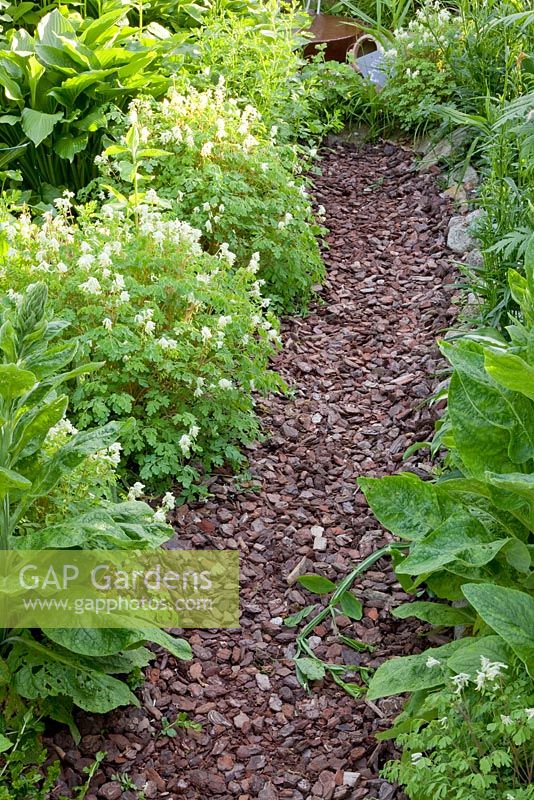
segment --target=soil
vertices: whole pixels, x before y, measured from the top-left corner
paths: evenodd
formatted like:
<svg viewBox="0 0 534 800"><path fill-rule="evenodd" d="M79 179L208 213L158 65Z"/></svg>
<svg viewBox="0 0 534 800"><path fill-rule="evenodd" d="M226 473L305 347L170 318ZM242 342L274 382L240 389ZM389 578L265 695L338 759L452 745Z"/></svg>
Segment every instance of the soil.
<svg viewBox="0 0 534 800"><path fill-rule="evenodd" d="M120 710L104 718L84 715L79 721L83 736L78 748L63 729L48 741L64 766L57 796L81 782L82 770L99 750L108 753L92 784L86 800L127 800L160 798L329 800L333 798L393 800L403 795L377 776L381 765L395 753L390 742L377 743L373 734L388 727L400 708L400 699L353 700L329 680L317 683L309 694L298 685L293 665L296 631L283 625L283 618L316 599L297 584L288 585L287 576L297 567L338 581L361 559L389 541L356 486L358 475L377 476L408 468L421 474L430 468L419 453L402 465L405 448L432 435L434 417L426 402L441 378L444 366L435 342L454 321L454 268L444 240L451 209L435 182L435 175L416 172L411 151L389 144L359 148L339 142L323 154L322 173L315 181L316 202L326 207L328 276L308 317L288 319L283 326L284 347L274 364L292 388L292 396L272 397L259 406L268 438L249 452L254 491L221 474L211 480L209 501L174 510L175 548L239 549L241 560L241 630L186 632L195 660L185 664L160 651L138 693L142 707ZM314 630L316 653L330 661L376 666L391 656L415 653L436 640L421 623L393 619L389 609L406 600L387 559L380 560L354 587L365 608L362 621L340 620L345 633L374 646L373 652L357 653L340 645L327 624ZM173 721L181 711L203 726L201 731L181 730L172 738L162 733L162 717Z"/></svg>

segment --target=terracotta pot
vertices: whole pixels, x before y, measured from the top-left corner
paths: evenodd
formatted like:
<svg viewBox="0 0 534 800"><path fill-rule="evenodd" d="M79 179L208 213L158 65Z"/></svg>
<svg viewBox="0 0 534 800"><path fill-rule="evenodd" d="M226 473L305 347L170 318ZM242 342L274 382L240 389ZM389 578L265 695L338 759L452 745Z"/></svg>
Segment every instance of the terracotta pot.
<svg viewBox="0 0 534 800"><path fill-rule="evenodd" d="M318 45L326 45L324 53L326 60L345 61L348 52L362 32L361 28L356 21L353 22L344 17L324 14L311 15L312 21L308 30L312 32L315 38L304 47L304 55L309 58L316 54Z"/></svg>

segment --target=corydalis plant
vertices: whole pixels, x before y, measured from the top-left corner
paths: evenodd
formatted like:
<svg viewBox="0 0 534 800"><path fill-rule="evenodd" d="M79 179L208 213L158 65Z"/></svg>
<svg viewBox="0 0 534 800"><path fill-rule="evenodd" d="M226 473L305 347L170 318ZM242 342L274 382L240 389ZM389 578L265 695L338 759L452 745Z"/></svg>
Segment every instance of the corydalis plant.
<svg viewBox="0 0 534 800"><path fill-rule="evenodd" d="M104 500L84 513L83 497L78 511L71 506L67 515L58 523L27 533L24 523L34 504L52 492L62 478L85 460L116 442L121 429L117 422L72 435L66 442L51 452L45 444L51 429L63 420L68 402L67 395L61 393L61 386L99 368L99 364L82 365L69 370L78 348L77 342L66 341L56 344L53 340L67 327L64 321L46 321L47 288L42 284L33 284L15 305L4 298L0 321L0 545L3 550L18 549L85 548L119 549L133 545L140 549L158 546L170 536L170 528L155 518L149 507L134 500L121 503ZM148 639L165 646L178 658L189 658L190 649L187 643L158 630L100 630L48 629L44 631L3 630L0 635L0 687L9 685L24 698L42 703L44 710L52 716L73 726L71 708L76 705L88 711L105 712L117 706L138 702L126 684L113 675L127 673L148 663L151 655L141 644Z"/></svg>

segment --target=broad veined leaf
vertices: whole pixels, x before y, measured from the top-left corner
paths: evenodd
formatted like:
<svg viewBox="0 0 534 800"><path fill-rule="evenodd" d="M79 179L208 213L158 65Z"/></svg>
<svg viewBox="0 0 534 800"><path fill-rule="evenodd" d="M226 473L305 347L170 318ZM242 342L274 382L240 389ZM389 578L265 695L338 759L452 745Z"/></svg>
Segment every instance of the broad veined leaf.
<svg viewBox="0 0 534 800"><path fill-rule="evenodd" d="M85 27L81 36L81 40L88 46L92 46L98 43L101 36L106 35L107 42L110 30L120 20L124 19L127 13L127 7L122 7L101 15L96 19L91 21L90 24Z"/></svg>
<svg viewBox="0 0 534 800"><path fill-rule="evenodd" d="M123 705L139 705L139 701L124 682L91 667L89 662L67 651L45 646L28 637L14 643L8 658L8 662L13 678L13 687L22 697L31 700L65 696L71 698L75 705L86 711L104 713Z"/></svg>
<svg viewBox="0 0 534 800"><path fill-rule="evenodd" d="M373 512L381 523L396 535L409 540L419 540L442 522L443 518L434 484L423 481L411 473L401 473L403 474L376 479L370 478L360 478L358 482Z"/></svg>
<svg viewBox="0 0 534 800"><path fill-rule="evenodd" d="M37 383L37 379L34 373L28 370L22 369L13 364L0 364L0 394L5 400L10 401L16 398L26 395Z"/></svg>
<svg viewBox="0 0 534 800"><path fill-rule="evenodd" d="M486 370L496 382L510 390L524 395L534 401L534 368L520 357L514 354L488 348L485 350L484 359Z"/></svg>
<svg viewBox="0 0 534 800"><path fill-rule="evenodd" d="M420 601L415 602L407 603L400 605L392 610L393 616L403 619L414 617L437 626L452 626L470 624L474 623L474 616L470 609L455 607L439 603Z"/></svg>
<svg viewBox="0 0 534 800"><path fill-rule="evenodd" d="M176 638L157 628L141 629L45 629L45 634L53 641L65 648L79 654L87 656L108 656L137 647L148 641L162 646L178 659L189 660L192 656L190 645L183 639Z"/></svg>
<svg viewBox="0 0 534 800"><path fill-rule="evenodd" d="M63 118L64 114L60 112L53 114L49 114L26 107L22 110L21 117L21 123L23 131L36 147L40 145L52 132L57 123Z"/></svg>
<svg viewBox="0 0 534 800"><path fill-rule="evenodd" d="M15 471L0 466L0 497L2 497L14 489L29 489L31 486L31 482L22 475Z"/></svg>
<svg viewBox="0 0 534 800"><path fill-rule="evenodd" d="M51 428L63 419L68 403L68 397L64 395L53 400L41 407L37 407L22 415L16 426L13 437L13 447L12 454L14 458L18 458L29 445L33 444L32 448L23 455L27 456L32 454L42 443Z"/></svg>
<svg viewBox="0 0 534 800"><path fill-rule="evenodd" d="M493 584L467 584L462 587L464 595L487 625L499 635L524 662L530 675L534 678L534 597L524 592Z"/></svg>
<svg viewBox="0 0 534 800"><path fill-rule="evenodd" d="M534 457L534 416L532 403L522 395L510 391L494 383L493 387L473 380L467 375L456 371L451 380L448 411L452 422L455 442L462 460L473 477L481 479L487 470L498 472L514 472L517 465Z"/></svg>
<svg viewBox="0 0 534 800"><path fill-rule="evenodd" d="M474 567L479 567L489 563L508 541L505 537L494 541L492 536L480 522L466 512L460 510L449 518L421 541L416 543L408 556L396 566L396 571L402 574L417 575L434 572L453 561L461 561Z"/></svg>
<svg viewBox="0 0 534 800"><path fill-rule="evenodd" d="M80 135L78 136L62 136L55 142L54 149L55 153L61 158L65 159L72 162L76 154L84 151L88 142L88 135Z"/></svg>
<svg viewBox="0 0 534 800"><path fill-rule="evenodd" d="M447 672L438 665L427 667L427 662L430 657L437 660L442 664L446 663L447 659L473 639L461 639L436 648L431 648L420 654L412 656L392 658L381 665L371 679L367 695L372 700L382 697L432 688L445 683Z"/></svg>
<svg viewBox="0 0 534 800"><path fill-rule="evenodd" d="M327 594L336 590L336 584L323 576L311 574L307 574L298 578L298 583L311 592L317 594Z"/></svg>
<svg viewBox="0 0 534 800"><path fill-rule="evenodd" d="M56 45L58 35L75 35L75 29L65 16L60 13L58 9L54 9L43 17L40 21L37 27L38 40L44 44Z"/></svg>
<svg viewBox="0 0 534 800"><path fill-rule="evenodd" d="M455 673L463 672L475 676L476 672L481 669L481 658L482 656L494 662L509 663L512 653L510 649L500 637L495 635L489 635L473 638L467 644L459 650L447 660L447 666Z"/></svg>
<svg viewBox="0 0 534 800"><path fill-rule="evenodd" d="M98 84L112 74L114 70L93 70L65 79L60 86L51 90L49 94L70 110L81 93L86 91L88 88Z"/></svg>

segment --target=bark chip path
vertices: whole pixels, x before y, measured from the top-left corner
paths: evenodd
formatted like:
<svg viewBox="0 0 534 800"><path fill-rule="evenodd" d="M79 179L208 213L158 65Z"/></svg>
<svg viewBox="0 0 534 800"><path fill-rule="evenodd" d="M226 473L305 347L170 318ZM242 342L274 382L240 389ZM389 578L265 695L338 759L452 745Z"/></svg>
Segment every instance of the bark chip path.
<svg viewBox="0 0 534 800"><path fill-rule="evenodd" d="M287 586L287 576L305 557L306 569L339 581L354 563L388 541L355 484L358 476L392 473L399 470L404 449L431 434L434 419L424 402L438 381L442 363L434 340L452 323L455 311L451 303L454 270L445 243L447 222L451 212L432 175L416 172L411 152L389 144L357 148L339 143L325 153L315 190L316 202L325 206L329 232L325 259L329 272L318 302L307 317L290 319L283 325L284 348L274 364L293 389L293 396L270 398L261 410L268 439L250 450L251 471L257 490L241 489L222 475L211 480L211 498L201 505L176 509L174 548L238 549L241 556L241 631L188 631L195 661L184 664L163 653L147 671L145 684L139 691L141 708L119 711L103 720L89 716L81 720L83 738L77 748L63 731L53 739L65 753L63 778L67 786L78 782L80 768L99 749L108 753L87 799L183 798L252 800L318 800L398 797L393 788L378 778L378 770L392 752L388 743L377 744L373 734L386 728L399 708L397 700L383 700L374 705L350 698L328 680L307 695L296 682L293 663L295 630L282 625L282 619L315 599L298 585ZM346 634L375 646L372 653L358 653L340 645L328 625L315 630L316 653L333 661L377 665L387 657L421 651L424 641L417 623L392 619L389 610L406 599L386 560L382 560L354 586L365 607L361 622L340 621ZM203 726L200 732L180 730L173 739L161 733L163 718L173 721L181 711ZM138 792L115 778L124 771ZM412 459L407 466L417 469L426 466Z"/></svg>

